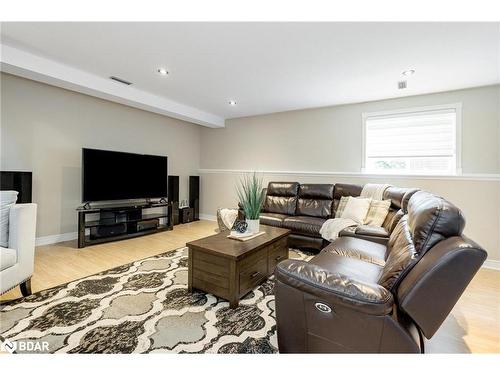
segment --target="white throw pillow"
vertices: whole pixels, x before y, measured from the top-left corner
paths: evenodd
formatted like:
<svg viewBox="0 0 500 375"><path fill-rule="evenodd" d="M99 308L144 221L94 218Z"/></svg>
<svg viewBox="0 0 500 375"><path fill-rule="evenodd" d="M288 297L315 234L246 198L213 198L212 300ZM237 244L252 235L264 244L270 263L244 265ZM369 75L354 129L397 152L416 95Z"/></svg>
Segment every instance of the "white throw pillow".
<svg viewBox="0 0 500 375"><path fill-rule="evenodd" d="M341 215L341 218L350 219L360 224L363 224L367 215L369 208L370 208L371 198L367 198L349 197L345 207Z"/></svg>
<svg viewBox="0 0 500 375"><path fill-rule="evenodd" d="M16 203L17 199L18 191L0 191L0 247L8 247L8 238L9 220L9 216L10 208Z"/></svg>
<svg viewBox="0 0 500 375"><path fill-rule="evenodd" d="M391 200L376 200L372 199L364 224L366 225L375 226L381 227L384 222L389 210L391 204Z"/></svg>

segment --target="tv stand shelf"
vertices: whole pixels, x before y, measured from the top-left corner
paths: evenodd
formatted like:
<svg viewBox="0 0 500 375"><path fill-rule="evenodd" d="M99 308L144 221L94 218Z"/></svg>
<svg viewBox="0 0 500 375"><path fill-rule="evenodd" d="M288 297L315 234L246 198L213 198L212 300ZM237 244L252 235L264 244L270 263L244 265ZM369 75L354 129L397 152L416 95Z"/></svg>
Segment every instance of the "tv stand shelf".
<svg viewBox="0 0 500 375"><path fill-rule="evenodd" d="M145 203L147 204L125 206L121 205L110 205L85 209L84 206L77 208L78 216L78 248L82 248L86 246L136 237L173 229L172 210L172 206L167 203ZM143 212L149 209L155 209L162 212Z"/></svg>

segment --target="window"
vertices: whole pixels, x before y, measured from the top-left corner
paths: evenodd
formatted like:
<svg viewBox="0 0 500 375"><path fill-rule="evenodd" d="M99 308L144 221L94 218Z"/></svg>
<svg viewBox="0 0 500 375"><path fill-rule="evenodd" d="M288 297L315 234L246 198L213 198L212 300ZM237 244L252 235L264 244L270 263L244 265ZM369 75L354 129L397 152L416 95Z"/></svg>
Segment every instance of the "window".
<svg viewBox="0 0 500 375"><path fill-rule="evenodd" d="M408 110L402 110L391 112L363 114L364 146L364 153L362 170L367 173L390 174L419 174L452 175L460 174L460 138L461 104L430 107Z"/></svg>

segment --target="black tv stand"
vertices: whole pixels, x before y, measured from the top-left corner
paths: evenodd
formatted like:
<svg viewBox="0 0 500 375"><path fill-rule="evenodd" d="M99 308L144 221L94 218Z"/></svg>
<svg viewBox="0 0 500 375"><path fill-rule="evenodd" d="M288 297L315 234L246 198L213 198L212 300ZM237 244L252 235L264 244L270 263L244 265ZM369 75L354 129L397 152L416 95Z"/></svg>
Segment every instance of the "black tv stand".
<svg viewBox="0 0 500 375"><path fill-rule="evenodd" d="M78 248L82 248L86 246L125 239L151 234L173 229L172 208L171 204L160 202L156 203L150 202L133 205L109 205L97 207L90 207L89 203L81 207L77 208L78 216Z"/></svg>

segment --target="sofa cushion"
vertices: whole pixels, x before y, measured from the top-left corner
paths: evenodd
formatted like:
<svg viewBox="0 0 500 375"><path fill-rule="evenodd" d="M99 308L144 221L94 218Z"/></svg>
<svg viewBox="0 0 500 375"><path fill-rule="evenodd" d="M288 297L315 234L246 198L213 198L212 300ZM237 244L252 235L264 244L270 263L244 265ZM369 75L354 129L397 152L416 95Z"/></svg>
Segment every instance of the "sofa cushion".
<svg viewBox="0 0 500 375"><path fill-rule="evenodd" d="M349 197L341 197L336 207L335 214L335 218L341 218L344 210L349 199Z"/></svg>
<svg viewBox="0 0 500 375"><path fill-rule="evenodd" d="M356 196L354 197L360 196L362 189L362 185L344 184L335 184L334 190L333 217L340 217L336 215L337 208L340 202L340 199L343 197Z"/></svg>
<svg viewBox="0 0 500 375"><path fill-rule="evenodd" d="M17 260L17 254L16 250L2 247L0 247L0 271L2 271L16 264Z"/></svg>
<svg viewBox="0 0 500 375"><path fill-rule="evenodd" d="M383 272L379 281L379 284L393 291L396 289L399 282L409 268L415 256L415 247L413 243L407 222L407 216L405 215L398 223L391 236L388 243L387 257Z"/></svg>
<svg viewBox="0 0 500 375"><path fill-rule="evenodd" d="M299 183L295 182L269 182L267 189L267 195L276 196L289 197L293 197L297 196L299 187Z"/></svg>
<svg viewBox="0 0 500 375"><path fill-rule="evenodd" d="M264 208L263 212L283 214L288 215L294 215L296 210L297 197L289 197L273 196L267 195L265 201Z"/></svg>
<svg viewBox="0 0 500 375"><path fill-rule="evenodd" d="M299 187L297 207L296 214L302 216L308 216L328 218L332 216L332 209L334 185L330 184L304 184Z"/></svg>
<svg viewBox="0 0 500 375"><path fill-rule="evenodd" d="M9 227L9 216L10 208L15 204L17 200L18 192L9 190L10 191L4 190L6 191L0 191L0 247L8 247Z"/></svg>
<svg viewBox="0 0 500 375"><path fill-rule="evenodd" d="M387 246L377 243L348 236L346 237L340 237L323 249L323 251L330 252L342 256L344 256L361 260L382 266L385 264L386 253L387 251Z"/></svg>
<svg viewBox="0 0 500 375"><path fill-rule="evenodd" d="M264 225L268 225L276 227L282 227L283 225L283 220L288 217L290 217L288 215L272 213L261 213L260 216L260 223Z"/></svg>
<svg viewBox="0 0 500 375"><path fill-rule="evenodd" d="M284 219L283 223L283 227L292 230L292 232L316 237L322 237L319 233L321 227L326 220L327 219L305 216L292 216Z"/></svg>
<svg viewBox="0 0 500 375"><path fill-rule="evenodd" d="M371 202L371 198L365 198L349 197L345 207L340 217L344 219L350 219L360 224L363 224L367 215Z"/></svg>
<svg viewBox="0 0 500 375"><path fill-rule="evenodd" d="M335 184L334 193L334 199L339 199L344 196L353 196L355 197L360 196L363 186L359 185L337 183L339 184Z"/></svg>
<svg viewBox="0 0 500 375"><path fill-rule="evenodd" d="M299 188L299 184L295 182L269 182L263 209L263 212L275 213L289 215L294 215L296 210L298 189Z"/></svg>
<svg viewBox="0 0 500 375"><path fill-rule="evenodd" d="M410 199L408 203L408 225L411 237L414 243L416 252L421 256L437 243L447 238L461 235L465 225L465 219L460 209L455 206L443 198L424 191L417 191Z"/></svg>
<svg viewBox="0 0 500 375"><path fill-rule="evenodd" d="M404 215L404 213L401 209L397 211L391 209L386 217L386 218L382 226L384 228L388 231L389 235L392 232L399 221Z"/></svg>
<svg viewBox="0 0 500 375"><path fill-rule="evenodd" d="M384 191L383 198L385 200L391 200L391 206L396 209L402 209L406 205L413 194L419 190L415 188L403 188L394 186L390 186Z"/></svg>
<svg viewBox="0 0 500 375"><path fill-rule="evenodd" d="M388 213L391 204L391 200L376 200L372 199L368 212L365 219L364 224L372 226L381 227L383 224Z"/></svg>

